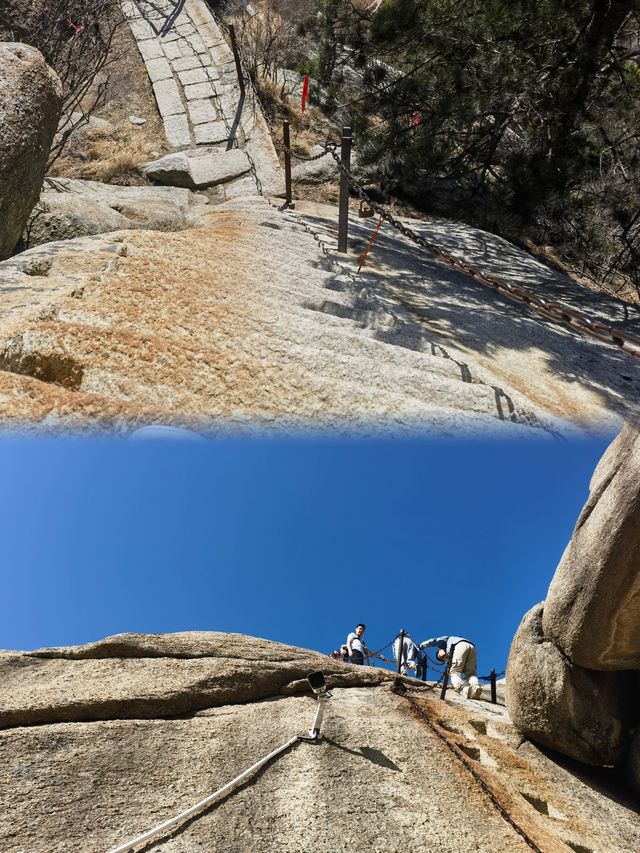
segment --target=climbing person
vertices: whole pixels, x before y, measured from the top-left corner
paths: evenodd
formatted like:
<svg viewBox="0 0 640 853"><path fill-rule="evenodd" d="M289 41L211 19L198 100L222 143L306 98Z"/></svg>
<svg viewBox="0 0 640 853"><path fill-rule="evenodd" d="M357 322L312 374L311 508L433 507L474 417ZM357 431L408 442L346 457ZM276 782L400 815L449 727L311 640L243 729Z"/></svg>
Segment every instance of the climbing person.
<svg viewBox="0 0 640 853"><path fill-rule="evenodd" d="M400 657L400 672L406 676L409 670L414 670L416 674L422 663L422 655L418 646L412 638L402 628L401 631L394 641L393 646L393 652L396 662ZM400 648L401 640L401 635L405 635L402 638L402 648Z"/></svg>
<svg viewBox="0 0 640 853"><path fill-rule="evenodd" d="M452 687L459 693L471 699L479 699L483 693L477 675L477 657L475 645L462 637L452 636L443 636L426 640L420 644L419 649L424 649L432 647L437 647L437 659L445 663L451 653L451 665L449 673ZM467 679L463 681L462 675Z"/></svg>
<svg viewBox="0 0 640 853"><path fill-rule="evenodd" d="M362 638L366 629L365 625L361 623L356 626L355 631L350 633L347 638L347 647L348 659L351 664L356 664L360 665L364 664L364 660L367 650Z"/></svg>

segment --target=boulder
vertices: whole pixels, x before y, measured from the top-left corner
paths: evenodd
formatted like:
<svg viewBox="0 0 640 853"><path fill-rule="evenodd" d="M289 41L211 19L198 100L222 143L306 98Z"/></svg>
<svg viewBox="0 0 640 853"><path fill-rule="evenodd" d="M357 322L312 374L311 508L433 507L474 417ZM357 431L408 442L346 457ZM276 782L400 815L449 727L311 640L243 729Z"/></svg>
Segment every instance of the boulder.
<svg viewBox="0 0 640 853"><path fill-rule="evenodd" d="M302 692L309 689L305 677L312 671L323 668L333 686L369 686L394 680L392 673L370 667L351 667L319 653L241 635L206 632L186 632L182 634L156 635L122 634L86 646L40 650L0 658L0 677L3 687L0 699L0 728L76 720L149 718L195 712L233 702L250 702L273 696Z"/></svg>
<svg viewBox="0 0 640 853"><path fill-rule="evenodd" d="M32 213L24 235L25 243L32 247L45 243L119 230L142 229L170 231L179 230L197 223L198 199L189 190L169 187L123 187L96 182L67 179L53 179L47 181L39 203Z"/></svg>
<svg viewBox="0 0 640 853"><path fill-rule="evenodd" d="M605 453L592 478L589 498L581 513L570 541L553 578L545 605L543 624L545 637L554 642L573 663L583 667L605 670L640 669L640 509L640 433L637 427L627 425Z"/></svg>
<svg viewBox="0 0 640 853"><path fill-rule="evenodd" d="M594 765L620 764L624 760L628 743L628 715L625 710L632 673L591 672L571 663L543 634L543 604L539 604L526 614L514 638L509 655L506 679L506 704L513 723L526 736L543 745L583 762Z"/></svg>
<svg viewBox="0 0 640 853"><path fill-rule="evenodd" d="M193 189L202 189L232 181L247 174L251 169L248 157L239 149L210 148L171 153L142 167L142 172L147 178L162 184Z"/></svg>
<svg viewBox="0 0 640 853"><path fill-rule="evenodd" d="M8 257L16 246L31 212L39 197L50 149L59 120L62 101L62 86L57 76L46 64L41 54L35 48L19 43L0 43L0 259Z"/></svg>

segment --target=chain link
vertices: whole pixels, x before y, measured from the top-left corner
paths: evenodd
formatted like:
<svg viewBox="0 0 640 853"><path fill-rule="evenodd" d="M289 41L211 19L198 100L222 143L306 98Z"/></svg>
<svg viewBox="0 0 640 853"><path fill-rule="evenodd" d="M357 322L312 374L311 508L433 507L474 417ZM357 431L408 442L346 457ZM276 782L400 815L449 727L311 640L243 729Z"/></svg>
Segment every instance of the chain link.
<svg viewBox="0 0 640 853"><path fill-rule="evenodd" d="M583 334L613 346L630 355L640 358L640 336L631 333L590 318L581 311L555 302L549 302L528 289L515 285L495 276L482 273L470 264L455 257L450 253L431 243L403 223L385 208L371 199L337 154L335 143L323 143L324 152L331 154L342 173L344 173L358 197L383 219L404 236L453 269L461 272L515 302L526 305L529 309L555 322L565 324Z"/></svg>
<svg viewBox="0 0 640 853"><path fill-rule="evenodd" d="M323 149L319 154L307 157L294 153L291 149L284 145L283 146L284 152L289 154L294 159L301 162L312 162L320 160L337 149L336 143L323 143Z"/></svg>

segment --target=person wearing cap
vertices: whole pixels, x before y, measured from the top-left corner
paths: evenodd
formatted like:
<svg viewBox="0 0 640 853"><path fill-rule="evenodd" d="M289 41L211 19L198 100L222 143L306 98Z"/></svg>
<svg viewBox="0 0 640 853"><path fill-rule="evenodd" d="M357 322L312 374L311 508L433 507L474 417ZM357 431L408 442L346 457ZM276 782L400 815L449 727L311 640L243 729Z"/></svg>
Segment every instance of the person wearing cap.
<svg viewBox="0 0 640 853"><path fill-rule="evenodd" d="M354 664L363 665L366 652L366 648L362 638L366 629L365 625L361 623L356 626L355 631L350 633L347 638L347 651L349 663Z"/></svg>
<svg viewBox="0 0 640 853"><path fill-rule="evenodd" d="M421 643L419 649L437 647L437 659L444 662L451 656L450 678L452 686L459 693L471 699L479 699L483 693L477 675L477 657L475 645L464 638L455 636L443 636L429 639ZM467 678L464 682L462 676Z"/></svg>
<svg viewBox="0 0 640 853"><path fill-rule="evenodd" d="M422 661L422 656L418 646L412 638L402 628L401 631L394 641L393 646L393 653L396 661L400 660L400 670L401 674L406 675L409 670L414 670L416 675L419 667ZM402 647L400 649L401 635L403 635L402 640Z"/></svg>

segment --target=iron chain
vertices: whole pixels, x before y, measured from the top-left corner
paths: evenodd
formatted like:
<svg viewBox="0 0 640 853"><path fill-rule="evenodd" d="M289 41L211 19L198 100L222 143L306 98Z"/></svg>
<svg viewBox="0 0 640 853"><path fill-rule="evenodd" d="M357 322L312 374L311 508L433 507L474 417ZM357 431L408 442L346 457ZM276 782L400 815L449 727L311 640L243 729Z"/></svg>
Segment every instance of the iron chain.
<svg viewBox="0 0 640 853"><path fill-rule="evenodd" d="M384 220L410 240L453 269L469 276L513 301L523 304L540 315L553 321L567 325L583 334L616 347L626 353L640 359L640 336L622 330L592 319L577 309L544 299L528 289L510 283L498 277L482 273L470 264L456 258L450 253L429 242L405 225L385 208L373 201L360 185L355 177L345 166L336 152L335 143L324 143L325 153L330 153L360 199Z"/></svg>

